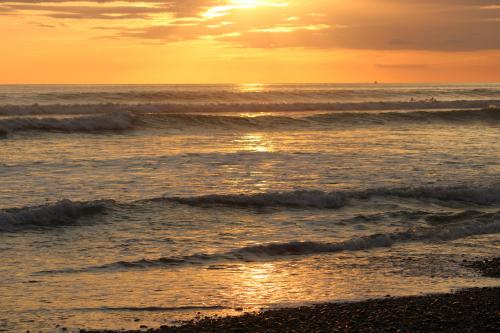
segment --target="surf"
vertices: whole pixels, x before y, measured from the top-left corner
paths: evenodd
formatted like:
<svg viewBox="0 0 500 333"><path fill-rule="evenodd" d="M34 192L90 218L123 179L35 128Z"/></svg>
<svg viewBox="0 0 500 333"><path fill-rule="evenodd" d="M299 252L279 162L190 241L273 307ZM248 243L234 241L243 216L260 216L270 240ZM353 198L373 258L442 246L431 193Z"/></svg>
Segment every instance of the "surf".
<svg viewBox="0 0 500 333"><path fill-rule="evenodd" d="M121 261L95 266L42 271L37 272L37 274L65 274L91 272L97 273L103 271L118 271L157 268L168 268L187 265L203 265L216 263L276 260L291 256L305 256L317 254L322 254L368 250L379 248L389 248L395 245L411 242L448 242L468 237L500 233L500 221L497 214L496 218L484 220L474 220L438 227L431 228L409 229L405 231L388 233L380 233L357 237L338 242L296 241L277 243L270 243L250 245L219 253L198 253L190 255L173 257L163 257L152 259L143 259L132 261Z"/></svg>
<svg viewBox="0 0 500 333"><path fill-rule="evenodd" d="M378 112L333 112L310 115L288 115L278 114L247 116L240 116L212 114L151 113L134 113L126 111L121 112L115 111L109 113L76 115L62 118L48 117L9 117L0 119L0 136L6 136L12 133L29 131L46 132L77 133L100 133L155 129L169 132L214 130L221 131L277 131L284 130L291 131L314 130L344 130L350 128L358 128L378 126L429 125L442 125L475 124L496 125L500 123L500 108L493 106L477 110L426 111Z"/></svg>

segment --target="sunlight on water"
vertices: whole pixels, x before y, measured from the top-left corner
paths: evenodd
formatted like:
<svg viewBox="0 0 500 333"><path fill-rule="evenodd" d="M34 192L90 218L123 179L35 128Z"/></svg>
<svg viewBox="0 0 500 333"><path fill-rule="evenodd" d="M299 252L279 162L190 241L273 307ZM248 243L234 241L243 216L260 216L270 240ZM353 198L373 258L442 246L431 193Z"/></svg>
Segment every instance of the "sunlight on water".
<svg viewBox="0 0 500 333"><path fill-rule="evenodd" d="M275 144L264 135L266 134L248 134L241 137L233 141L237 145L241 145L242 150L246 151L261 152L271 152L275 150Z"/></svg>
<svg viewBox="0 0 500 333"><path fill-rule="evenodd" d="M239 86L239 91L244 93L247 92L262 92L266 90L267 85L261 84L243 84Z"/></svg>
<svg viewBox="0 0 500 333"><path fill-rule="evenodd" d="M155 327L181 319L190 319L197 314L235 314L270 307L444 291L467 286L499 285L460 265L463 260L498 255L500 196L498 173L500 166L500 114L497 108L485 108L500 96L500 86L460 86L446 87L305 85L230 85L226 86L82 87L29 87L0 87L0 93L10 104L0 106L0 129L6 129L0 145L0 295L0 329L7 332L48 331L58 324L70 327L138 329L141 324ZM425 102L407 103L427 93L443 100L445 104ZM32 104L41 97L48 106ZM111 98L119 104L98 104ZM219 101L231 101L219 109ZM144 104L153 99L159 104Z"/></svg>

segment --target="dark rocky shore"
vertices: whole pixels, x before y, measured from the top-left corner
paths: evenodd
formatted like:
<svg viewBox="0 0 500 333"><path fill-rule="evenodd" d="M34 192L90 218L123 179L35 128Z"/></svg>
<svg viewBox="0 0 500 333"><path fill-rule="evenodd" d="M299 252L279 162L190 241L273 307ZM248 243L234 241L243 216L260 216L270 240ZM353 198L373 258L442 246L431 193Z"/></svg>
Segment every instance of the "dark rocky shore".
<svg viewBox="0 0 500 333"><path fill-rule="evenodd" d="M472 332L491 333L500 332L500 286L490 288L477 288L461 290L455 293L407 297L393 297L349 303L336 303L294 308L273 310L234 317L225 317L205 318L198 321L189 321L178 327L166 326L156 329L146 329L126 333L148 332L153 333L176 333L199 332L213 333L226 332L270 333L277 332L299 333L332 332L402 332L421 333L438 332L443 333ZM498 277L500 259L495 259L466 263L464 265L480 270L484 275ZM118 333L114 331L104 331L82 330L81 333Z"/></svg>
<svg viewBox="0 0 500 333"><path fill-rule="evenodd" d="M170 327L164 326L158 329L145 330L152 333L219 332L247 332L251 333L292 332L312 333L317 332L448 332L500 332L500 288L475 288L460 291L456 293L410 297L389 298L352 303L337 303L287 309L271 310L256 314L247 314L237 317L213 318L206 318L199 321L190 321L179 327ZM113 331L82 331L82 333L117 333ZM137 333L142 331L129 331L126 333Z"/></svg>

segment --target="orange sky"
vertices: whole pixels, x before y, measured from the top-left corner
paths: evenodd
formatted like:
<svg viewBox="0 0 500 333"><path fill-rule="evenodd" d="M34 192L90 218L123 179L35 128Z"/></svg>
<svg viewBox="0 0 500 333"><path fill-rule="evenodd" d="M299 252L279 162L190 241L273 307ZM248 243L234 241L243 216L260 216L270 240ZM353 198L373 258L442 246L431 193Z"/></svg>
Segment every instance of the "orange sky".
<svg viewBox="0 0 500 333"><path fill-rule="evenodd" d="M21 0L17 1L0 1L1 60L0 65L0 83L171 83L368 82L376 80L383 82L500 82L500 0L165 0L125 1L103 0L88 1L40 0Z"/></svg>

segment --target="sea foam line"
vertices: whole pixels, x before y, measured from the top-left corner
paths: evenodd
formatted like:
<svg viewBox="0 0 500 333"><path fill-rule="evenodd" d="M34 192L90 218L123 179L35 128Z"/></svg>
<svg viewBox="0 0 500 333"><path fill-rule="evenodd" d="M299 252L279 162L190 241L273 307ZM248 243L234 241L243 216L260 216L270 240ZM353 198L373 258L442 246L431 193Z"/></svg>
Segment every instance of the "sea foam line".
<svg viewBox="0 0 500 333"><path fill-rule="evenodd" d="M500 220L497 216L494 220L483 221L477 220L440 227L381 234L376 234L354 238L341 242L334 243L310 241L294 241L282 243L273 243L252 245L239 248L227 252L208 254L202 253L179 257L165 257L153 259L142 259L135 261L122 261L96 266L36 272L36 274L56 274L127 270L134 269L165 268L183 265L200 265L223 262L270 260L287 256L306 255L366 250L377 248L386 248L400 243L413 242L430 242L451 241L467 237L500 233Z"/></svg>
<svg viewBox="0 0 500 333"><path fill-rule="evenodd" d="M84 114L96 114L114 112L153 113L191 113L202 112L206 113L223 112L248 112L297 111L363 111L386 110L420 110L443 109L472 109L485 108L491 105L500 105L500 99L489 99L487 100L422 101L358 102L333 102L275 103L256 102L246 103L158 103L136 104L105 103L99 104L60 104L42 105L38 104L22 105L0 105L0 115L18 116L23 115L46 115L57 114L61 115Z"/></svg>
<svg viewBox="0 0 500 333"><path fill-rule="evenodd" d="M492 106L481 110L426 111L384 112L334 112L305 116L286 116L281 114L251 117L211 114L148 113L114 112L95 115L82 115L65 118L41 117L12 117L0 119L0 136L5 136L11 132L26 131L55 131L67 133L84 132L98 132L130 130L136 128L170 130L204 130L208 129L225 130L293 130L316 129L324 130L341 129L348 127L379 126L395 124L443 124L462 124L475 123L496 124L500 123L500 109Z"/></svg>
<svg viewBox="0 0 500 333"><path fill-rule="evenodd" d="M247 207L256 208L262 207L316 209L336 209L346 206L354 200L365 200L375 197L418 199L423 201L434 200L446 202L451 201L479 205L490 205L500 203L500 185L494 184L488 186L472 188L466 187L419 187L397 188L379 188L363 190L322 191L316 190L301 190L278 192L269 192L250 194L226 194L184 197L158 197L121 204L111 200L96 200L85 202L76 202L66 199L55 203L42 206L5 209L0 210L0 231L16 231L28 228L57 226L73 223L81 217L101 213L107 209L121 205L130 207L141 206L145 203L163 202L189 205L199 207L212 207L223 206L236 209ZM442 220L458 220L469 217L478 216L478 212L472 210L458 215L428 217L430 222L438 223Z"/></svg>
<svg viewBox="0 0 500 333"><path fill-rule="evenodd" d="M346 205L352 200L362 200L374 197L393 197L426 200L455 201L484 205L492 204L500 202L500 185L491 185L478 188L437 186L425 187L391 188L378 188L356 191L344 190L327 192L318 190L302 190L248 194L219 194L189 197L169 197L150 199L154 201L168 201L195 206L207 207L217 205L222 205L230 207L276 207L325 208L331 209L340 208Z"/></svg>
<svg viewBox="0 0 500 333"><path fill-rule="evenodd" d="M13 132L24 131L54 131L70 133L79 132L121 131L133 128L133 116L129 113L108 113L108 114L85 116L66 118L48 118L20 117L0 119L0 134L6 135Z"/></svg>

